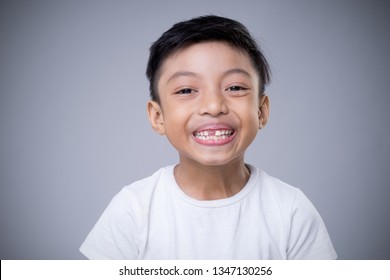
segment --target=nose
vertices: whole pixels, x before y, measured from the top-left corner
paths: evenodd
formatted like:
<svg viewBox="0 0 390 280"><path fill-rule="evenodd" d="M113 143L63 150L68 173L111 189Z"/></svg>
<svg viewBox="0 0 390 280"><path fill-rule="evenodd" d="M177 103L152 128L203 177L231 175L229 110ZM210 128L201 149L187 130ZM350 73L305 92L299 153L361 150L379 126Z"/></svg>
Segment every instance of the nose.
<svg viewBox="0 0 390 280"><path fill-rule="evenodd" d="M223 93L218 90L214 89L215 90L209 90L202 93L199 108L199 114L204 115L209 115L215 117L216 117L222 114L227 114L229 110L228 111L228 107L226 103L226 99Z"/></svg>

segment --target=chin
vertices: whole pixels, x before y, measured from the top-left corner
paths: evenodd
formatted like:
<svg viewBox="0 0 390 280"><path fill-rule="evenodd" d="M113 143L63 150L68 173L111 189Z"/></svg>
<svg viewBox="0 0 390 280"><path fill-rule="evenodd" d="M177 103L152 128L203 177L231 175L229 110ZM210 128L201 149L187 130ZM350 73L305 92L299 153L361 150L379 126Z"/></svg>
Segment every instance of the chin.
<svg viewBox="0 0 390 280"><path fill-rule="evenodd" d="M213 158L205 159L197 161L198 163L203 165L206 166L215 167L219 166L223 166L227 165L233 161L233 159L232 158L216 159L214 156Z"/></svg>

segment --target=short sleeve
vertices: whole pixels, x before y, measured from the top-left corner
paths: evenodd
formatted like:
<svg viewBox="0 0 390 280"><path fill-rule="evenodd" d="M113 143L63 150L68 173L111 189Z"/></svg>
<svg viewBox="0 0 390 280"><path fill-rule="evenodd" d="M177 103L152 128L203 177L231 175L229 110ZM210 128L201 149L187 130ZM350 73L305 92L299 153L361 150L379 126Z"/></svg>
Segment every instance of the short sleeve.
<svg viewBox="0 0 390 280"><path fill-rule="evenodd" d="M124 190L121 190L112 200L88 235L86 239L80 248L80 252L90 259L136 259L138 255L136 234L137 230L137 223L132 210L135 205L131 208L132 200L128 193Z"/></svg>
<svg viewBox="0 0 390 280"><path fill-rule="evenodd" d="M298 189L292 205L290 235L288 243L287 254L287 259L336 259L337 255L334 249L324 223L321 217L313 205L303 193Z"/></svg>

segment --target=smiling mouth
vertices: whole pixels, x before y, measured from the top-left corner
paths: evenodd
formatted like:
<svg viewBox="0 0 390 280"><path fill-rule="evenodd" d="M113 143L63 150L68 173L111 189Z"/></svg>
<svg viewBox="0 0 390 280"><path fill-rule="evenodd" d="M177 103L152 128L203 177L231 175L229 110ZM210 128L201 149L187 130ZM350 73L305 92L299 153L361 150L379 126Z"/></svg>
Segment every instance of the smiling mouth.
<svg viewBox="0 0 390 280"><path fill-rule="evenodd" d="M220 145L225 144L229 142L233 139L235 133L235 129L207 129L209 130L198 131L194 132L193 135L195 139L198 143L210 145Z"/></svg>

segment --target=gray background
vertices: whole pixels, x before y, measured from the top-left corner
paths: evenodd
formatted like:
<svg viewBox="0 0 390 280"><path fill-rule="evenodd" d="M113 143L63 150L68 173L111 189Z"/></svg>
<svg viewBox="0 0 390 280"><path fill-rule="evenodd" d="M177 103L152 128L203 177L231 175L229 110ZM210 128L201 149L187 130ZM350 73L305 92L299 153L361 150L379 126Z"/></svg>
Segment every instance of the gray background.
<svg viewBox="0 0 390 280"><path fill-rule="evenodd" d="M271 116L269 124L259 135L247 153L247 161L290 184L300 187L316 206L325 221L340 259L390 259L389 176L390 157L389 106L389 25L389 5L384 1L143 1L1 1L0 8L0 157L0 226L0 259L83 259L77 249L111 198L125 185L151 174L159 168L177 162L177 156L166 140L153 132L148 122L145 108L148 97L148 85L144 73L150 44L175 22L207 13L231 17L244 23L261 44L273 70L273 83L267 90L271 100Z"/></svg>

